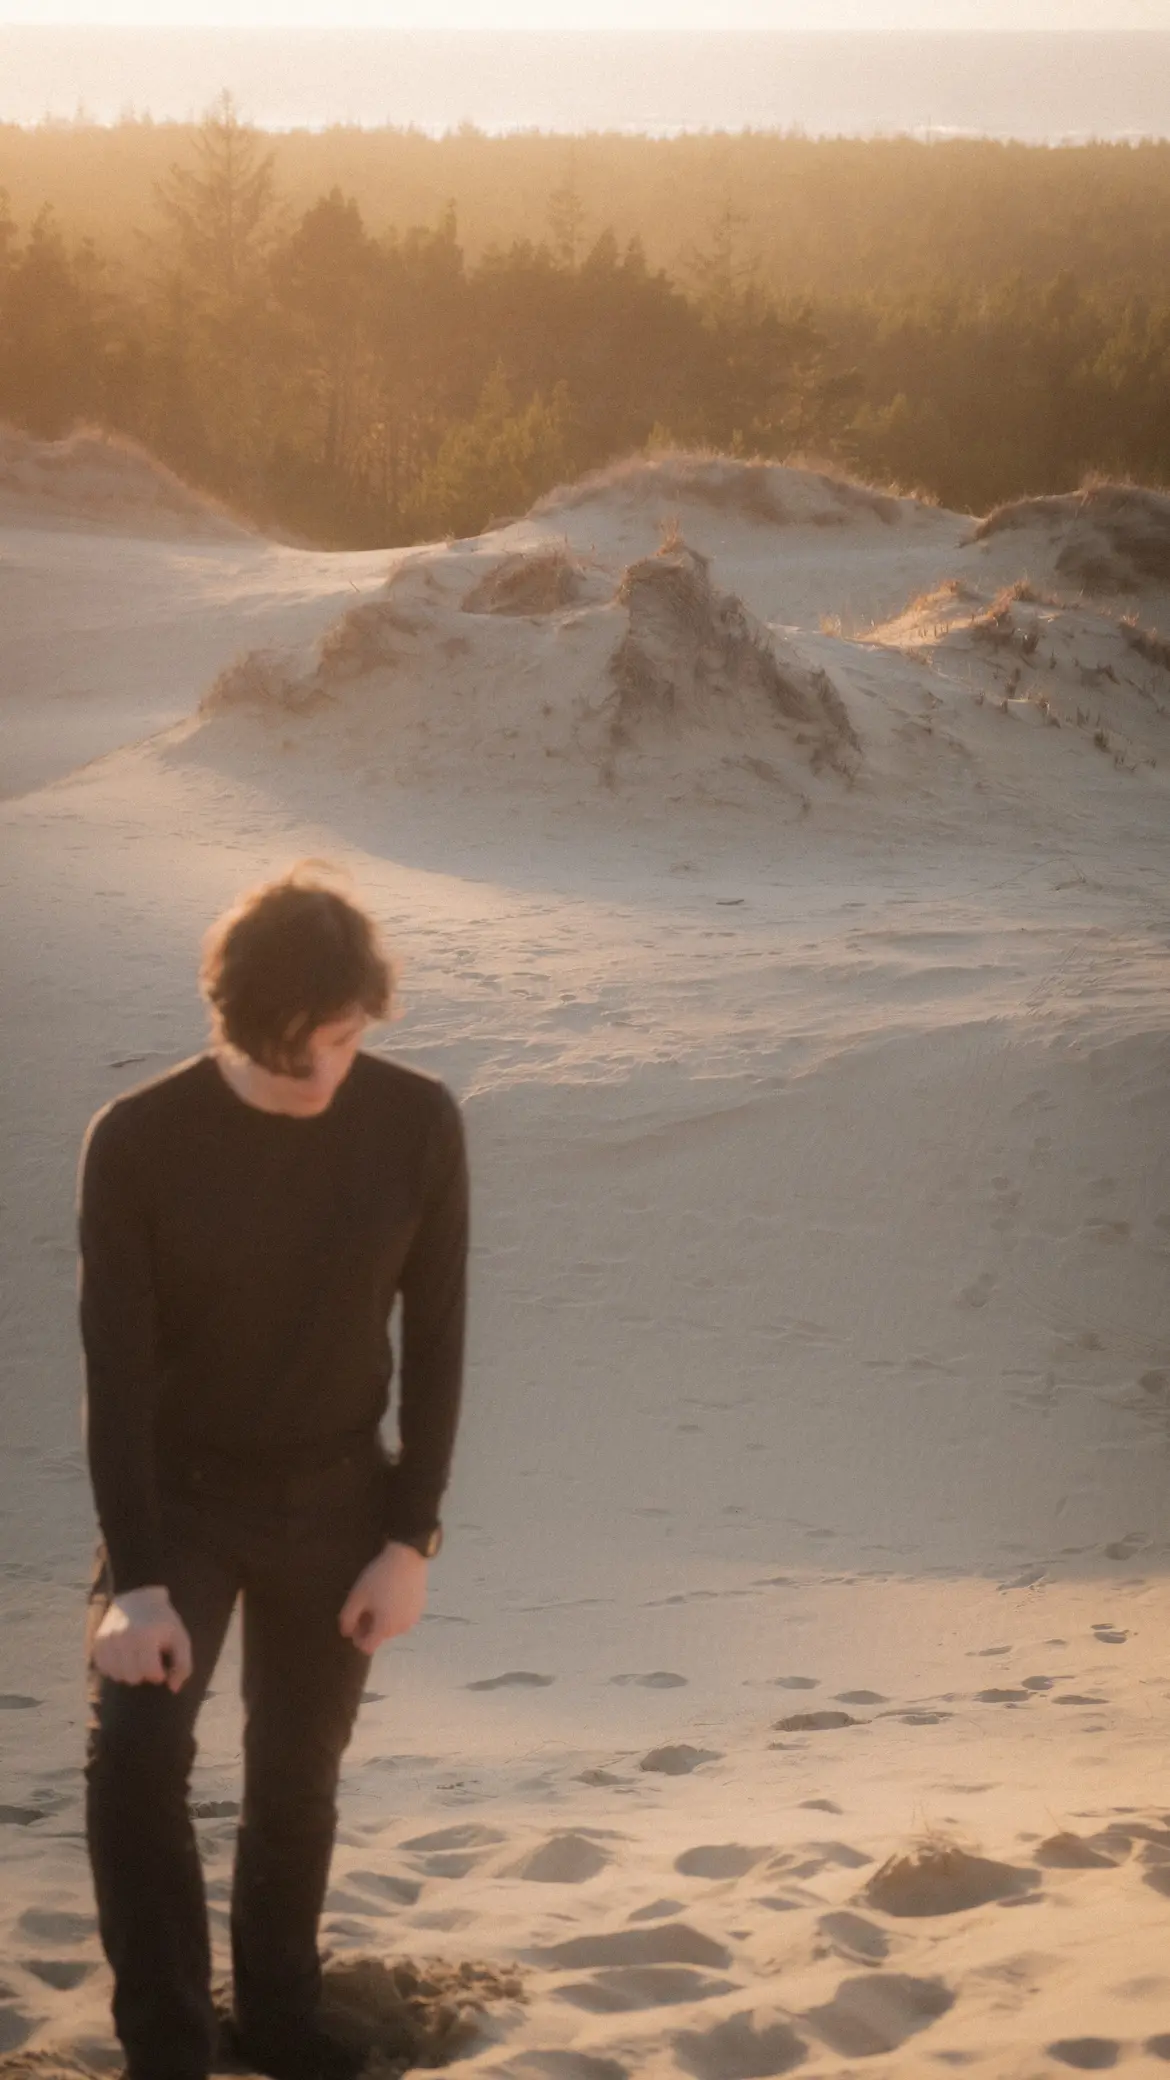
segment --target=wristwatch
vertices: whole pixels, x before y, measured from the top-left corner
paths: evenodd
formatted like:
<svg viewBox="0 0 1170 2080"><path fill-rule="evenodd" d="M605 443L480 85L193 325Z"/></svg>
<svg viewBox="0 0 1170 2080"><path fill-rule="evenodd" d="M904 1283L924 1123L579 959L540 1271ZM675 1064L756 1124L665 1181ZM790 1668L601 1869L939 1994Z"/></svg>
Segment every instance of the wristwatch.
<svg viewBox="0 0 1170 2080"><path fill-rule="evenodd" d="M413 1536L396 1536L394 1542L408 1545L428 1559L433 1558L440 1549L443 1537L442 1526L437 1524L431 1531Z"/></svg>

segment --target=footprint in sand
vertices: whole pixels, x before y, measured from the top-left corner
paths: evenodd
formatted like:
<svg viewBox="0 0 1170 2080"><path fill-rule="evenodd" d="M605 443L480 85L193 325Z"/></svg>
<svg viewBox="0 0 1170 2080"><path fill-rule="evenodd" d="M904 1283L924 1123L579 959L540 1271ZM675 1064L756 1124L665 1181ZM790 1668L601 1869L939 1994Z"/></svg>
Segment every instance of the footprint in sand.
<svg viewBox="0 0 1170 2080"><path fill-rule="evenodd" d="M525 1953L528 1960L551 1968L586 1969L636 1965L682 1964L724 1970L731 1962L731 1952L722 1944L684 1922L673 1922L650 1928L626 1929L564 1939L551 1945L537 1946Z"/></svg>
<svg viewBox="0 0 1170 2080"><path fill-rule="evenodd" d="M473 1691L489 1691L507 1687L545 1687L551 1685L555 1680L554 1676L523 1670L506 1672L496 1677L471 1681L463 1687Z"/></svg>
<svg viewBox="0 0 1170 2080"><path fill-rule="evenodd" d="M921 1980L903 1974L874 1973L865 1977L843 1981L829 2002L804 2011L801 2018L839 2054L849 2057L874 2055L896 2049L911 2036L928 2027L954 2006L955 1994L939 1980Z"/></svg>
<svg viewBox="0 0 1170 2080"><path fill-rule="evenodd" d="M890 1938L886 1932L862 1916L847 1910L839 1910L822 1915L817 1924L819 1930L827 1939L832 1949L850 1962L876 1966L885 1961L890 1949Z"/></svg>
<svg viewBox="0 0 1170 2080"><path fill-rule="evenodd" d="M391 1874L364 1870L355 1870L346 1874L346 1884L374 1894L382 1900L394 1905L414 1905L419 1898L422 1888L420 1882L401 1878Z"/></svg>
<svg viewBox="0 0 1170 2080"><path fill-rule="evenodd" d="M705 1844L684 1851L675 1859L674 1868L683 1875L714 1879L737 1878L743 1876L772 1853L770 1845L756 1848L738 1844Z"/></svg>
<svg viewBox="0 0 1170 2080"><path fill-rule="evenodd" d="M60 1991L71 1991L81 1985L96 1970L94 1964L78 1960L46 1959L26 1959L22 1960L23 1968L52 1989Z"/></svg>
<svg viewBox="0 0 1170 2080"><path fill-rule="evenodd" d="M784 2021L761 2022L753 2011L726 2017L706 2031L681 2031L674 2036L673 2049L677 2063L697 2080L770 2080L788 2073L805 2059L807 2046Z"/></svg>
<svg viewBox="0 0 1170 2080"><path fill-rule="evenodd" d="M608 1679L612 1685L624 1686L633 1685L655 1689L666 1689L685 1686L689 1679L676 1672L657 1670L645 1674L633 1673L624 1673L615 1675Z"/></svg>
<svg viewBox="0 0 1170 2080"><path fill-rule="evenodd" d="M1095 2037L1084 2037L1075 2039L1059 2040L1045 2047L1047 2055L1072 2068L1079 2070L1107 2070L1115 2066L1121 2053L1122 2046L1114 2040Z"/></svg>
<svg viewBox="0 0 1170 2080"><path fill-rule="evenodd" d="M714 1977L693 1967L681 1965L650 1965L638 1967L617 1967L600 1970L588 1981L573 1982L553 1989L553 1997L591 2013L618 2013L651 2007L693 2002L737 1991L736 1982L724 1977Z"/></svg>
<svg viewBox="0 0 1170 2080"><path fill-rule="evenodd" d="M21 1915L16 1925L23 1934L50 1943L78 1943L97 1933L96 1916L60 1910L45 1910L30 1908Z"/></svg>
<svg viewBox="0 0 1170 2080"><path fill-rule="evenodd" d="M887 1712L878 1716L896 1718L901 1722L912 1725L933 1725L942 1723L954 1715L946 1711L917 1709Z"/></svg>
<svg viewBox="0 0 1170 2080"><path fill-rule="evenodd" d="M860 1869L873 1863L873 1857L857 1850L847 1843L835 1841L814 1841L800 1846L805 1853L803 1861L795 1862L787 1851L768 1865L769 1874L785 1869L785 1874L791 1878L802 1879L818 1876L827 1869L838 1867Z"/></svg>
<svg viewBox="0 0 1170 2080"><path fill-rule="evenodd" d="M506 2070L508 2076L515 2076L515 2080L628 2080L627 2069L614 2060L574 2050L552 2049L545 2051L533 2050L520 2053L509 2061Z"/></svg>
<svg viewBox="0 0 1170 2080"><path fill-rule="evenodd" d="M983 1690L975 1694L977 1701L1000 1704L1013 1704L1029 1701L1033 1693L1029 1688L1019 1688L991 1687Z"/></svg>
<svg viewBox="0 0 1170 2080"><path fill-rule="evenodd" d="M456 1878L466 1875L476 1867L485 1851L506 1841L507 1837L498 1831L475 1823L469 1823L431 1832L405 1841L400 1846L402 1850L413 1855L426 1876Z"/></svg>
<svg viewBox="0 0 1170 2080"><path fill-rule="evenodd" d="M40 1707L42 1700L25 1694L15 1693L0 1694L0 1710L26 1710Z"/></svg>
<svg viewBox="0 0 1170 2080"><path fill-rule="evenodd" d="M655 1748L642 1757L638 1765L641 1771L671 1775L688 1774L705 1762L722 1759L721 1751L712 1751L695 1747L687 1743L676 1743Z"/></svg>
<svg viewBox="0 0 1170 2080"><path fill-rule="evenodd" d="M845 1711L821 1710L813 1712L794 1714L773 1723L773 1730L779 1731L802 1732L830 1730L863 1724Z"/></svg>
<svg viewBox="0 0 1170 2080"><path fill-rule="evenodd" d="M1104 1556L1114 1560L1128 1561L1140 1550L1145 1542L1143 1533L1130 1532L1120 1539L1107 1543L1103 1548Z"/></svg>
<svg viewBox="0 0 1170 2080"><path fill-rule="evenodd" d="M803 1809L819 1810L834 1814L841 1814L843 1810L834 1800L826 1798L813 1798L799 1802Z"/></svg>
<svg viewBox="0 0 1170 2080"><path fill-rule="evenodd" d="M1146 2051L1163 2060L1170 2061L1170 2033L1160 2033L1147 2039L1143 2047Z"/></svg>
<svg viewBox="0 0 1170 2080"><path fill-rule="evenodd" d="M594 1876L613 1861L611 1854L582 1832L569 1831L551 1836L515 1863L506 1867L502 1874L534 1882L580 1884Z"/></svg>
<svg viewBox="0 0 1170 2080"><path fill-rule="evenodd" d="M844 1704L882 1704L888 1701L884 1694L869 1689L857 1689L836 1694L836 1702Z"/></svg>
<svg viewBox="0 0 1170 2080"><path fill-rule="evenodd" d="M1043 1841L1034 1853L1034 1861L1043 1867L1056 1869L1109 1868L1116 1867L1117 1858L1103 1853L1084 1838L1070 1831L1062 1831Z"/></svg>
<svg viewBox="0 0 1170 2080"><path fill-rule="evenodd" d="M772 1679L775 1686L791 1690L809 1690L819 1686L819 1679L798 1676L783 1676Z"/></svg>
<svg viewBox="0 0 1170 2080"><path fill-rule="evenodd" d="M1098 1642L1109 1644L1123 1644L1130 1638L1128 1631L1115 1627L1109 1620L1095 1624L1092 1629L1094 1635Z"/></svg>
<svg viewBox="0 0 1170 2080"><path fill-rule="evenodd" d="M0 2053L13 2051L25 2042L37 2025L36 2020L27 2015L23 2009L6 2003L0 2007Z"/></svg>

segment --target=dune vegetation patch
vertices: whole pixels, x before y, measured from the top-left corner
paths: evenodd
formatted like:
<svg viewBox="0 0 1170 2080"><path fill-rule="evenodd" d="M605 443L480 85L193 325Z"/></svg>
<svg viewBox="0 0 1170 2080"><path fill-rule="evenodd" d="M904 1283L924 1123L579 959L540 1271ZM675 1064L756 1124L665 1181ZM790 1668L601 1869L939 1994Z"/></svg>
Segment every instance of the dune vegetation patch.
<svg viewBox="0 0 1170 2080"><path fill-rule="evenodd" d="M316 644L307 667L300 665L294 652L259 649L246 652L220 672L200 704L200 713L207 715L243 708L287 714L306 714L337 698L337 685L390 667L397 661L401 639L415 634L418 626L385 594L348 609L327 628Z"/></svg>
<svg viewBox="0 0 1170 2080"><path fill-rule="evenodd" d="M240 708L283 713L303 713L312 705L286 651L252 649L235 659L218 674L199 704L200 715L213 716Z"/></svg>
<svg viewBox="0 0 1170 2080"><path fill-rule="evenodd" d="M782 664L770 635L734 594L718 591L711 582L708 560L676 537L653 556L634 562L625 572L616 598L628 615L628 626L610 661L612 692L608 706L609 737L614 750L628 747L656 728L683 732L690 726L753 716L782 720L809 732L814 766L825 762L845 770L846 757L860 748L843 702L823 670Z"/></svg>
<svg viewBox="0 0 1170 2080"><path fill-rule="evenodd" d="M511 554L479 580L463 600L463 611L475 614L531 616L555 613L579 603L586 591L586 574L580 562L565 549L555 545L550 548Z"/></svg>
<svg viewBox="0 0 1170 2080"><path fill-rule="evenodd" d="M930 1832L906 1852L889 1857L871 1877L864 1888L864 1897L870 1906L899 1917L921 1917L955 1913L1000 1900L1022 1897L1038 1888L1039 1874L974 1854L946 1836Z"/></svg>

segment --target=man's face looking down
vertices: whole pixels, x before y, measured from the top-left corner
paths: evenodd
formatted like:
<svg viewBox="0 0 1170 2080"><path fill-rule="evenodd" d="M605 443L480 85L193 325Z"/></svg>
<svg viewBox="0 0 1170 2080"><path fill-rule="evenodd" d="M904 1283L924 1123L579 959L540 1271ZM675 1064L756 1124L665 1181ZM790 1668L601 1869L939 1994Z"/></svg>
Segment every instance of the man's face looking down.
<svg viewBox="0 0 1170 2080"><path fill-rule="evenodd" d="M295 1072L281 1073L254 1062L248 1064L249 1081L258 1101L268 1109L296 1116L313 1116L326 1111L350 1069L370 1021L360 1007L312 1029L297 1046L298 1066Z"/></svg>

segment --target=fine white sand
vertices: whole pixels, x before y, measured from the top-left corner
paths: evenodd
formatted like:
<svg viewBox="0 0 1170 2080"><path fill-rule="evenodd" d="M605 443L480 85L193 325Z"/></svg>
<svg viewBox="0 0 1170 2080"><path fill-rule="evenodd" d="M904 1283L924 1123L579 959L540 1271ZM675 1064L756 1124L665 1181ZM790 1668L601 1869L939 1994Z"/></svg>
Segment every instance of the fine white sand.
<svg viewBox="0 0 1170 2080"><path fill-rule="evenodd" d="M403 1989L402 1959L466 2029L452 2070L540 2079L970 2074L1012 2080L1086 2069L1161 2072L1170 2058L1170 1672L1166 1671L1170 1377L1166 834L1170 725L1170 565L1158 562L1165 501L1029 509L998 528L802 471L680 458L615 470L484 539L374 557L295 552L235 529L139 457L20 446L0 478L3 657L4 1276L0 2042L9 2074L117 2067L80 1827L81 1609L93 1527L78 1434L72 1195L78 1137L97 1104L203 1045L194 973L203 926L238 889L308 853L348 868L400 957L402 1015L374 1043L444 1075L464 1100L475 1175L473 1305L465 1418L424 1622L378 1657L347 1769L325 1940L358 2005ZM217 1946L223 1943L240 1744L234 1647L206 1711L196 1792Z"/></svg>

